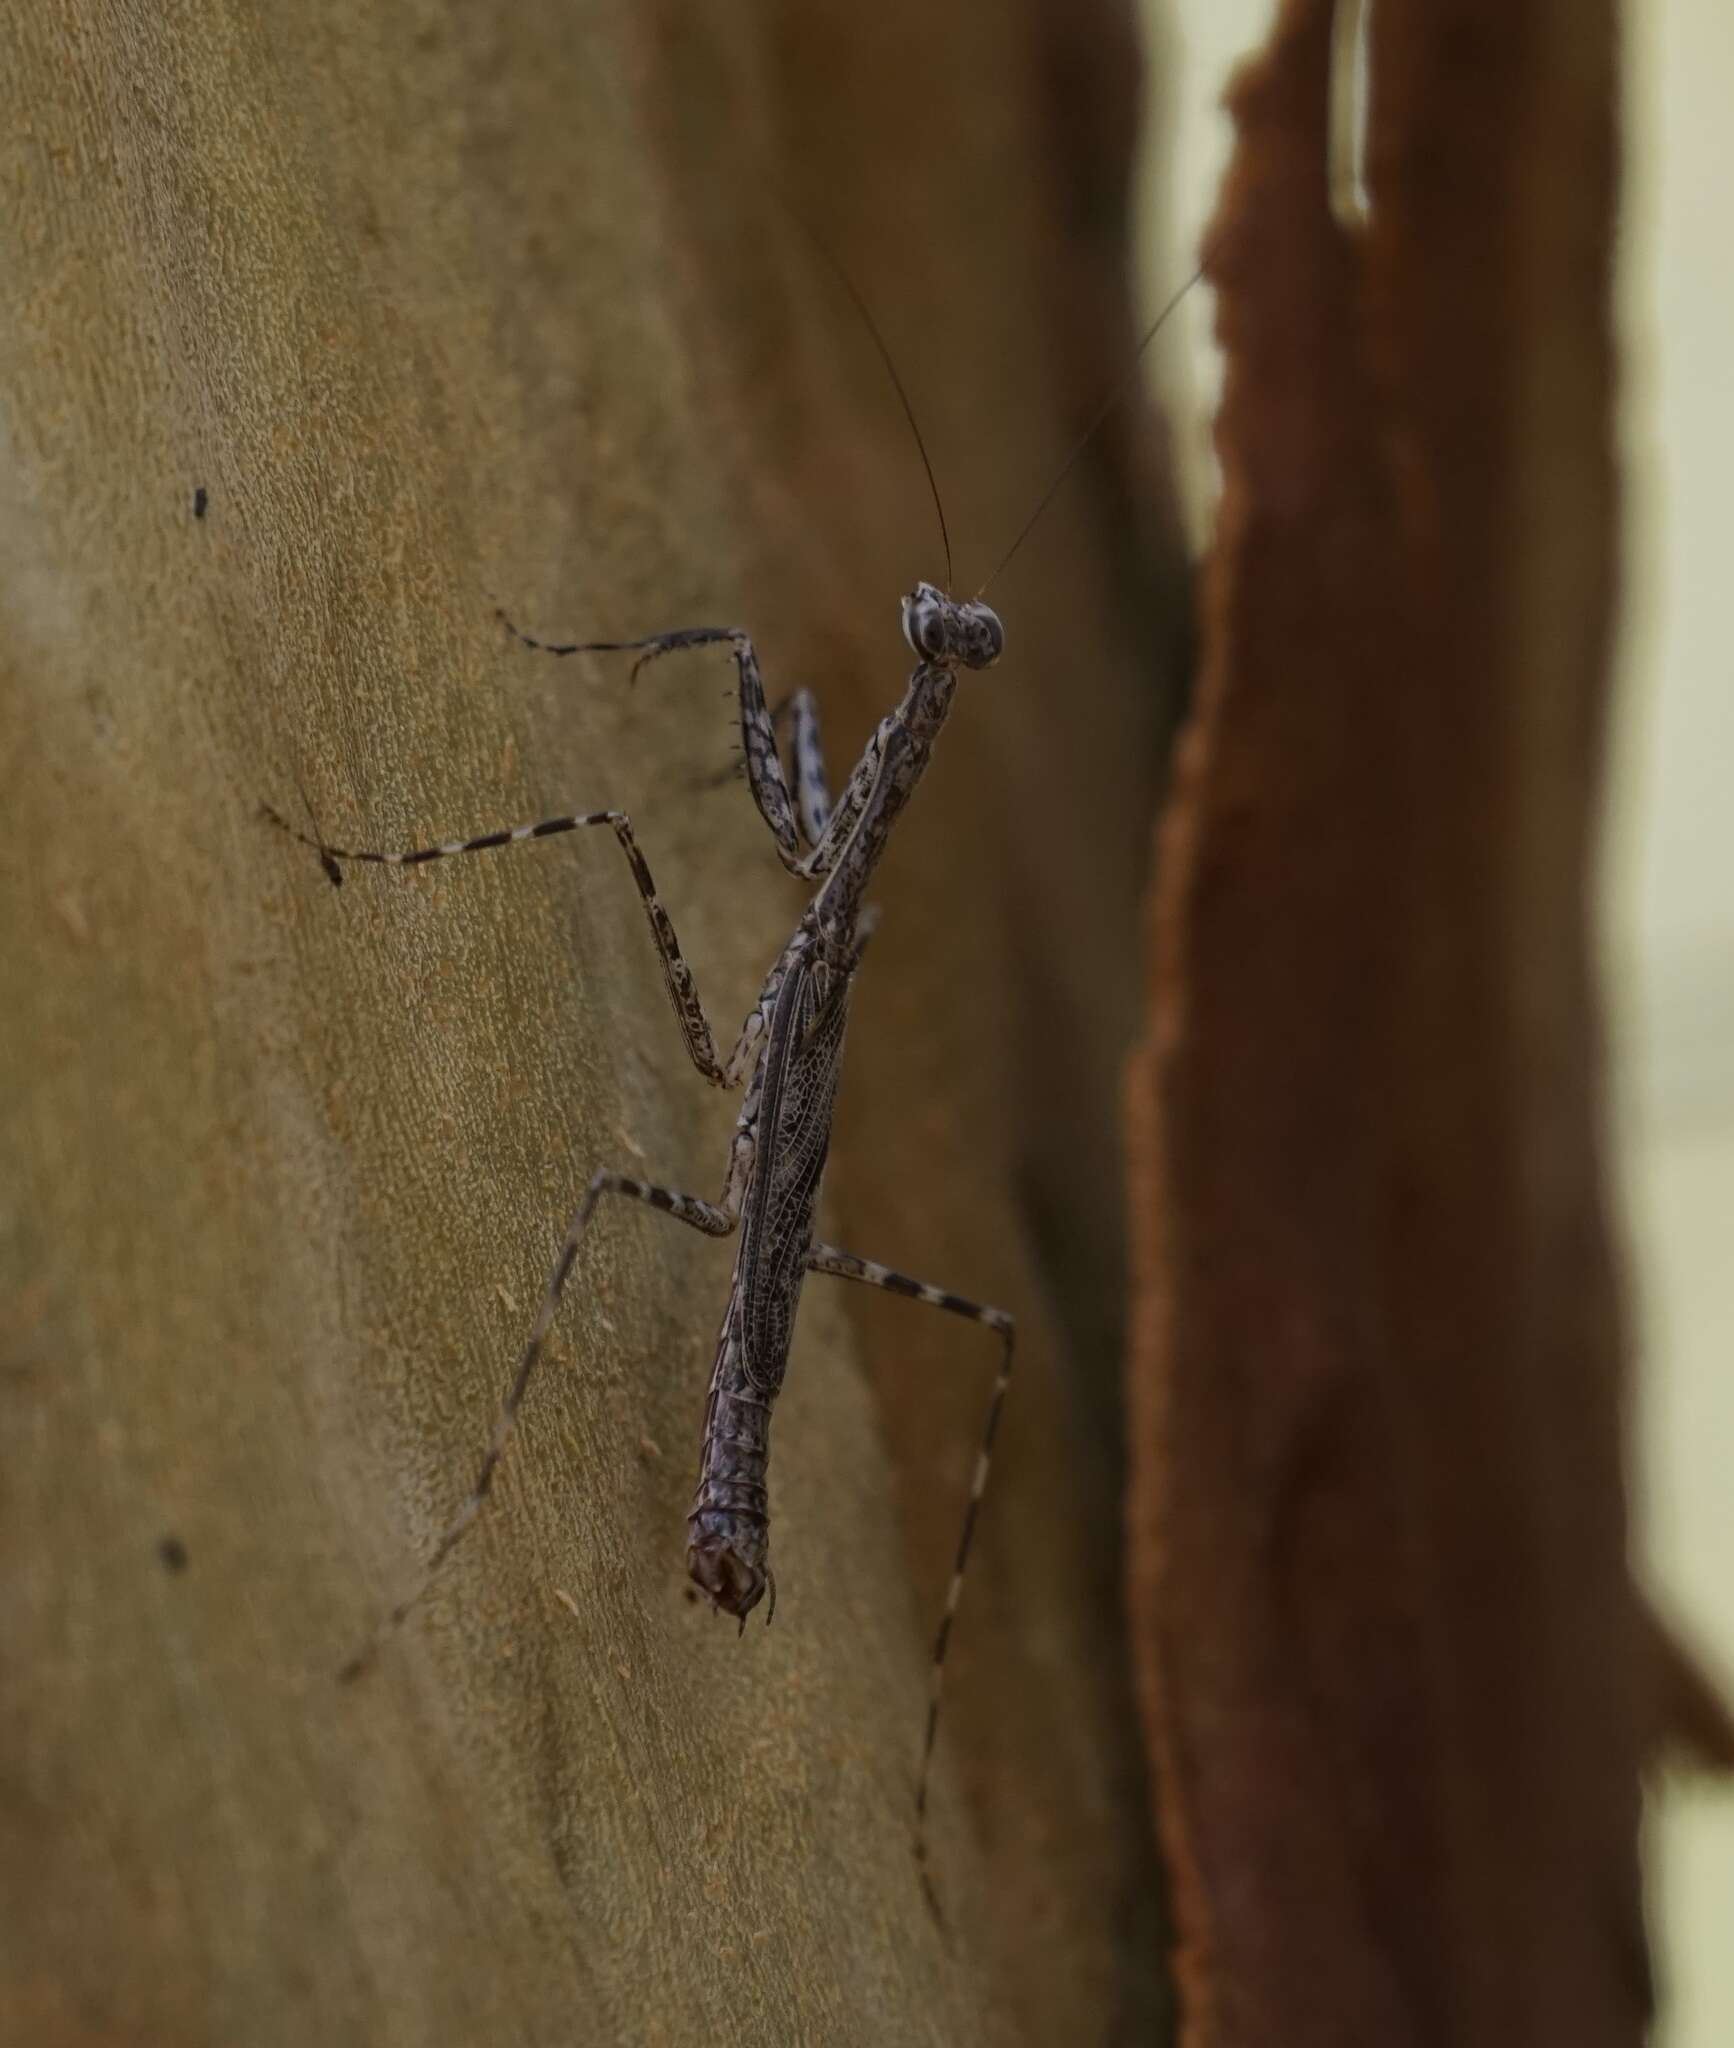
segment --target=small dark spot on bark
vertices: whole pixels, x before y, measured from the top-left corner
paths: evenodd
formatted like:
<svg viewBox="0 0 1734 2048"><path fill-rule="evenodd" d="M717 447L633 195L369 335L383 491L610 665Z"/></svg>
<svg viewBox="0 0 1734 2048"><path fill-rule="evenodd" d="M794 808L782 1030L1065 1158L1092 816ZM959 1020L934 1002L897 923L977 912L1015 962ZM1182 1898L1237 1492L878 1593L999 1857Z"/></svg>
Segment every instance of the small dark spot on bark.
<svg viewBox="0 0 1734 2048"><path fill-rule="evenodd" d="M205 486L201 485L195 488L193 500L193 516L200 521L204 518L208 506L209 498L208 490Z"/></svg>
<svg viewBox="0 0 1734 2048"><path fill-rule="evenodd" d="M176 1575L186 1572L189 1562L189 1556L184 1543L178 1536L171 1533L163 1536L157 1546L158 1557L165 1570Z"/></svg>

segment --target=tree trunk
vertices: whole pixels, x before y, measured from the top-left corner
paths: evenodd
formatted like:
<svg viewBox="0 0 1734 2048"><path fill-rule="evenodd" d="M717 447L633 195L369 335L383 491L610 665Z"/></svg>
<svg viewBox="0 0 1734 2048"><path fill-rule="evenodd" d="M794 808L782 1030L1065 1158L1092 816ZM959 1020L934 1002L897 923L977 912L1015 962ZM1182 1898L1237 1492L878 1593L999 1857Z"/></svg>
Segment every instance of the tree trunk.
<svg viewBox="0 0 1734 2048"><path fill-rule="evenodd" d="M927 427L968 591L984 578L1132 345L1122 266L1137 67L1118 6L860 10L424 5L14 9L3 34L12 167L5 327L5 927L16 978L0 1035L10 1206L4 1296L6 1620L0 2034L33 2041L1105 2042L1160 2002L1152 1852L1117 1615L1115 1072L1138 1001L1131 932L1179 630L1179 552L1135 411L1096 444L1001 585L1012 652L965 700L891 861L855 1017L826 1234L1020 1314L1021 1368L957 1648L937 1792L934 1865L950 1936L927 1917L909 1847L927 1654L994 1360L976 1332L903 1303L811 1286L774 1445L777 1626L737 1637L682 1597L681 1526L728 1253L643 1212L599 1218L490 1511L363 1685L334 1679L466 1490L573 1202L597 1164L712 1192L732 1118L684 1062L624 863L604 834L328 886L315 859L260 823L261 798L349 846L401 847L581 807L629 808L720 1032L729 1035L799 907L730 765L727 662L544 662L503 638L496 599L534 629L614 638L717 619L755 632L772 694L819 689L836 774L902 685L899 592L943 569L917 462L868 340L787 208L809 213L876 309Z"/></svg>
<svg viewBox="0 0 1734 2048"><path fill-rule="evenodd" d="M1199 707L1180 750L1153 920L1153 1033L1131 1087L1142 1280L1134 1360L1133 1607L1181 1940L1184 2040L1196 2048L1613 2047L1642 2039L1650 2000L1636 1861L1640 1760L1657 1718L1658 1641L1627 1578L1621 1321L1604 1208L1591 895L1615 564L1609 299L1616 65L1610 9L1464 0L1373 9L1366 226L1333 219L1325 177L1334 12L1329 0L1286 0L1270 46L1233 89L1238 143L1209 246L1228 367L1218 431L1224 497L1205 598Z"/></svg>

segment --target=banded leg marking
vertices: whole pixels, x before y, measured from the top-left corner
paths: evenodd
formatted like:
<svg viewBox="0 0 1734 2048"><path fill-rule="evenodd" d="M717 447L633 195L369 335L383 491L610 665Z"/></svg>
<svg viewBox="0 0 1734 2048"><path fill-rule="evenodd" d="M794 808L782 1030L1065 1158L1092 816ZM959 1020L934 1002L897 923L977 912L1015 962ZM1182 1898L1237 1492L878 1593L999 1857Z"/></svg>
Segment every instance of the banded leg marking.
<svg viewBox="0 0 1734 2048"><path fill-rule="evenodd" d="M599 1170L592 1177L573 1216L470 1493L434 1544L415 1589L391 1609L364 1646L339 1672L340 1681L351 1682L362 1676L426 1593L439 1569L479 1516L516 1425L518 1414L596 1205L605 1193L639 1200L713 1237L728 1236L737 1227L744 1176L736 1158L720 1205L609 1170Z"/></svg>
<svg viewBox="0 0 1734 2048"><path fill-rule="evenodd" d="M833 810L824 760L817 703L810 689L799 688L773 712L773 721L780 725L785 716L791 724L790 768L801 835L811 853L822 842Z"/></svg>
<svg viewBox="0 0 1734 2048"><path fill-rule="evenodd" d="M261 804L262 812L274 826L324 858L405 867L420 865L456 855L467 854L556 835L584 827L616 823L626 816L613 810L553 817L483 834L402 851L339 848L292 825L270 804Z"/></svg>
<svg viewBox="0 0 1734 2048"><path fill-rule="evenodd" d="M786 868L801 873L797 816L780 760L774 720L766 702L758 658L749 635L737 628L697 627L675 630L628 642L548 643L526 634L501 610L496 614L509 633L525 646L560 658L579 653L634 652L637 657L630 672L632 680L648 664L675 652L727 642L737 668L742 748L751 790Z"/></svg>
<svg viewBox="0 0 1734 2048"><path fill-rule="evenodd" d="M714 1085L725 1088L738 1087L733 1060L726 1069L718 1056L715 1041L690 969L683 956L672 921L661 902L650 869L636 841L628 814L614 810L556 816L470 837L403 851L336 848L298 829L267 803L261 806L266 819L289 837L316 850L329 875L332 863L349 861L410 868L437 860L557 836L583 827L611 826L631 869L660 958L666 986L689 1056L697 1070Z"/></svg>
<svg viewBox="0 0 1734 2048"><path fill-rule="evenodd" d="M935 1636L930 1669L929 1704L915 1799L916 1855L924 1866L926 1857L925 1825L930 1772L938 1725L944 1668L981 1507L989 1480L993 1448L1009 1384L1014 1356L1015 1320L1009 1313L930 1285L905 1274L822 1243L813 1244L806 1262L809 1271L855 1280L974 1321L994 1332L1003 1341L1002 1359L989 1402L944 1608Z"/></svg>
<svg viewBox="0 0 1734 2048"><path fill-rule="evenodd" d="M645 665L674 652L725 642L730 646L738 673L742 748L750 787L786 870L807 881L829 873L873 792L888 734L902 725L896 711L882 720L852 771L839 804L831 809L819 746L817 714L810 692L796 691L788 706L795 719L796 798L792 800L779 753L775 716L767 706L757 654L749 636L739 628L703 627L680 629L628 642L549 643L526 634L501 610L496 614L508 632L524 646L561 658L578 653L634 652L633 679ZM800 850L804 835L809 851Z"/></svg>

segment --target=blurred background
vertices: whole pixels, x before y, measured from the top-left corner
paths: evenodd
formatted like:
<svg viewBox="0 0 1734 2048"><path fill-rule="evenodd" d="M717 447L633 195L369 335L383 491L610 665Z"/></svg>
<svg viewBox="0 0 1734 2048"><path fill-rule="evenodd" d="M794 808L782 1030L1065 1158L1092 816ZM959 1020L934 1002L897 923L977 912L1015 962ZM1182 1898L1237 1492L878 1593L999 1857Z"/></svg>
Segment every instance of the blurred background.
<svg viewBox="0 0 1734 2048"><path fill-rule="evenodd" d="M1734 702L1728 586L1729 480L1734 474L1734 282L1724 256L1734 157L1726 104L1734 72L1734 13L1720 0L1676 0L1626 10L1626 187L1618 285L1623 333L1626 580L1602 897L1619 1204L1629 1247L1628 1296L1639 1389L1633 1445L1640 1576L1714 1672L1734 1665L1734 1259ZM1275 10L1268 0L1145 0L1158 88L1146 141L1144 298L1154 309L1193 266L1231 138L1219 99L1234 64L1260 41ZM1654 1942L1670 2048L1721 2048L1734 2037L1734 1800L1713 1786L1675 1778L1652 1804L1648 1842ZM1194 547L1208 532L1213 479L1209 416L1217 378L1209 292L1193 293L1163 336L1155 375L1172 414Z"/></svg>

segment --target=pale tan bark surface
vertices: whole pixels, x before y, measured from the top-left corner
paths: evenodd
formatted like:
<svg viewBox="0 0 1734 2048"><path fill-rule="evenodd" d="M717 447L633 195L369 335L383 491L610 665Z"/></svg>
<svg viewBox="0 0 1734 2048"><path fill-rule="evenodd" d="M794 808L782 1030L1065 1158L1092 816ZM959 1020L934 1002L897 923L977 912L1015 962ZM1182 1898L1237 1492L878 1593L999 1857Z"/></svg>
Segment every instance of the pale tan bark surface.
<svg viewBox="0 0 1734 2048"><path fill-rule="evenodd" d="M502 640L496 597L540 628L617 636L706 619L751 625L773 689L818 688L838 769L902 684L897 591L939 567L916 462L869 348L776 196L813 213L875 304L931 429L970 588L1009 538L1130 341L1119 283L1137 64L1116 9L858 23L844 12L398 5L16 9L6 22L0 757L4 763L0 1378L5 1609L0 1711L0 2034L36 2042L1113 2040L1158 1999L1152 1860L1114 1602L1115 1064L1136 996L1130 946L1175 581L1148 570L1150 450L1135 415L1095 450L1001 589L1014 654L966 699L892 860L851 1044L829 1227L854 1248L1018 1311L1026 1337L937 1786L936 1868L955 1934L941 1942L913 1881L907 1819L931 1626L992 1363L976 1333L899 1303L810 1289L772 1461L778 1623L743 1640L682 1598L681 1530L727 1251L636 1212L599 1222L491 1515L365 1686L332 1677L465 1489L564 1221L591 1167L609 1162L712 1193L732 1113L685 1066L624 863L606 836L330 887L255 811L309 797L337 843L401 845L581 806L628 807L721 1030L731 1032L798 903L729 764L728 666L544 663Z"/></svg>

